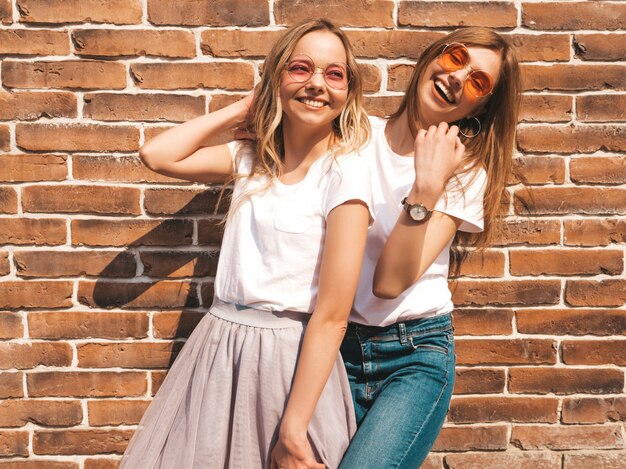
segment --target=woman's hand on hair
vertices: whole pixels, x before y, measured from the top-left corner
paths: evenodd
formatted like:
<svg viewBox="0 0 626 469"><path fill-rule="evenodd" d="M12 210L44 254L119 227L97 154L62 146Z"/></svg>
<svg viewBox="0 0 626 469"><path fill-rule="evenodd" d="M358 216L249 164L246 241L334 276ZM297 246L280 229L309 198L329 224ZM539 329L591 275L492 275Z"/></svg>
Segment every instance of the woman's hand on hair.
<svg viewBox="0 0 626 469"><path fill-rule="evenodd" d="M443 193L447 182L453 175L462 162L465 148L458 138L459 130L457 126L449 127L447 123L443 122L436 127L431 125L428 130L420 129L415 140L415 152L414 156L415 180L411 193L422 200L414 200L410 197L409 202L413 203L418 201L432 207Z"/></svg>
<svg viewBox="0 0 626 469"><path fill-rule="evenodd" d="M256 140L256 134L252 129L252 119L251 112L254 99L257 92L256 86L248 95L241 100L235 103L240 109L239 114L239 122L237 126L234 130L234 139L239 140Z"/></svg>
<svg viewBox="0 0 626 469"><path fill-rule="evenodd" d="M270 469L325 469L324 464L320 464L315 460L311 446L306 437L298 441L285 441L280 437L271 453L271 462Z"/></svg>

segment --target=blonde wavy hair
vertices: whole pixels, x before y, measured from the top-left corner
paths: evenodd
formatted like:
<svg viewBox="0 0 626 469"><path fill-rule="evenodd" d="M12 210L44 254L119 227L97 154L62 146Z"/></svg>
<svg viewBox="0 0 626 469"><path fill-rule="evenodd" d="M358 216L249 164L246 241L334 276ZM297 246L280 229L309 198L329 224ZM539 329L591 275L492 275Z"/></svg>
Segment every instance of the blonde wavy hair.
<svg viewBox="0 0 626 469"><path fill-rule="evenodd" d="M317 31L327 31L337 36L343 43L350 72L350 79L346 103L341 113L332 123L331 153L333 158L355 151L367 143L370 133L370 124L363 107L362 88L363 78L347 36L331 22L325 19L315 19L301 22L289 28L275 43L263 62L261 80L257 86L246 125L246 130L256 135L256 140L246 143L255 147L252 169L249 175L235 175L226 183L229 184L240 178L261 175L268 175L268 182L263 188L245 193L231 206L230 214L247 197L260 190L267 189L273 181L282 175L284 167L284 149L282 127L282 116L283 112L279 89L284 70L298 41L306 34Z"/></svg>
<svg viewBox="0 0 626 469"><path fill-rule="evenodd" d="M466 148L464 165L462 171L470 171L482 167L486 171L487 181L483 202L484 216L484 232L472 236L458 231L451 249L451 271L457 275L462 263L468 252L458 246L461 244L479 249L485 248L493 242L501 215L501 204L509 199L506 192L506 183L511 170L522 89L520 66L514 48L508 40L489 28L475 27L467 27L455 31L436 41L423 51L416 65L404 97L398 109L389 119L396 119L406 112L411 133L416 137L420 120L419 112L418 85L428 65L438 57L448 43L461 43L467 46L483 47L498 52L502 60L498 81L486 103L475 117L480 120L481 130L479 134L472 138L461 137Z"/></svg>

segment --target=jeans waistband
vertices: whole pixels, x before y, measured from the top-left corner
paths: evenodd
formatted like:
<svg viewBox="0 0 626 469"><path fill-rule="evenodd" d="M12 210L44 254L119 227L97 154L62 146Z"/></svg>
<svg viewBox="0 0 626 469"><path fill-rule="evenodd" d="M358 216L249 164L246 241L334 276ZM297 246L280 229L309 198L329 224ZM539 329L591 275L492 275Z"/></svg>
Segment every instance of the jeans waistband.
<svg viewBox="0 0 626 469"><path fill-rule="evenodd" d="M412 335L440 331L453 330L452 319L452 315L448 312L447 314L395 323L388 326L369 326L350 322L347 329L346 336L358 336L365 339L391 340L400 339L400 340L408 334Z"/></svg>

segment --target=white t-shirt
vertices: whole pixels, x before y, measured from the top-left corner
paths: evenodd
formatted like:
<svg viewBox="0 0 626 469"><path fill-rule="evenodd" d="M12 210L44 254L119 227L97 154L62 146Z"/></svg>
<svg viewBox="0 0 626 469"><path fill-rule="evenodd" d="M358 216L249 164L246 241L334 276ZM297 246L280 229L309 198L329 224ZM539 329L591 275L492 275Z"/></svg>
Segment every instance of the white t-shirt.
<svg viewBox="0 0 626 469"><path fill-rule="evenodd" d="M315 306L318 289L318 279L326 228L326 218L333 208L349 200L361 200L371 207L371 184L367 167L361 157L355 154L343 155L335 160L327 153L313 163L302 181L288 186L277 180L266 190L254 194L239 204L226 223L215 283L215 294L220 300L264 310L279 311L287 310L311 313ZM251 145L236 141L229 144L236 174L249 175L255 150ZM235 205L241 193L263 187L268 179L265 175L240 179L235 182L232 200Z"/></svg>
<svg viewBox="0 0 626 469"><path fill-rule="evenodd" d="M375 297L372 292L374 271L384 245L402 210L401 201L409 192L415 175L413 158L398 155L391 150L385 138L384 132L387 120L371 117L372 137L368 145L360 152L370 168L375 220L368 233L366 250L355 301L350 320L362 324L377 326L384 326L403 321L434 316L452 312L451 292L448 288L449 252L450 243L440 252L436 259L419 280L396 298L388 300ZM469 232L479 232L483 230L483 194L487 175L482 169L475 175L465 174L459 177L465 192L459 190L459 184L453 178L446 189L447 201L443 196L433 209L463 220L458 230Z"/></svg>

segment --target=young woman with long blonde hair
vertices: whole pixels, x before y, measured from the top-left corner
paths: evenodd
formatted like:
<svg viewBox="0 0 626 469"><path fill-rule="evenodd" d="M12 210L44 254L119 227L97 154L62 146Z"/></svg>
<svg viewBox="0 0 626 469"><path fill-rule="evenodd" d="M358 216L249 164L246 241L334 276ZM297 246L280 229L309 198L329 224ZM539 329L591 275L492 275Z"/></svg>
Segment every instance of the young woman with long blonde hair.
<svg viewBox="0 0 626 469"><path fill-rule="evenodd" d="M329 21L317 20L300 23L285 32L265 59L261 80L253 96L164 132L144 145L140 154L147 166L161 174L199 182L235 182L216 276L214 303L189 338L146 413L122 460L122 468L320 468L337 466L355 428L349 384L338 352L356 289L370 215L370 186L367 168L355 152L368 138L369 124L361 109L361 76L345 35ZM244 124L257 135L255 141L237 141L212 147L201 148L203 140Z"/></svg>
<svg viewBox="0 0 626 469"><path fill-rule="evenodd" d="M512 159L521 87L518 63L510 43L491 29L471 27L455 31L426 48L419 59L399 109L387 119L371 118L372 138L362 153L371 170L375 211L375 221L368 233L366 252L350 323L341 350L350 380L359 428L340 466L345 469L365 468L416 469L423 462L441 429L448 409L454 382L455 357L451 316L453 306L447 280L450 267L457 268L468 245L478 249L488 244L496 227L496 220ZM465 237L463 249L458 244Z"/></svg>

